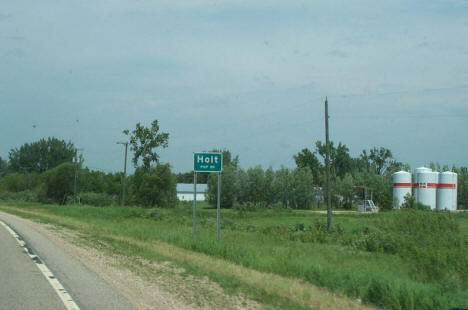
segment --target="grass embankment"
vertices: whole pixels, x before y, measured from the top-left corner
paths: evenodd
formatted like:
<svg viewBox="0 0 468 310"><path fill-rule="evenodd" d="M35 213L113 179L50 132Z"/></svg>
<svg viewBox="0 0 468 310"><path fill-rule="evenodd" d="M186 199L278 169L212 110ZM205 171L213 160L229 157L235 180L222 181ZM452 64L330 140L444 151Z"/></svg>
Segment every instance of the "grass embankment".
<svg viewBox="0 0 468 310"><path fill-rule="evenodd" d="M189 207L172 210L108 207L23 205L17 204L15 208L0 207L6 211L79 230L96 239L103 240L112 245L121 254L142 257L151 260L171 260L184 267L189 273L208 276L228 291L241 292L265 304L286 308L342 308L359 307L348 299L328 293L313 286L317 285L362 301L389 309L446 309L468 303L468 252L468 214L456 214L410 211L363 215L359 214L341 214L334 217L334 232L328 235L325 225L326 216L305 211L273 211L251 212L222 211L222 237L220 242L215 241L215 210L198 210L198 233L196 242L192 237L192 215Z"/></svg>

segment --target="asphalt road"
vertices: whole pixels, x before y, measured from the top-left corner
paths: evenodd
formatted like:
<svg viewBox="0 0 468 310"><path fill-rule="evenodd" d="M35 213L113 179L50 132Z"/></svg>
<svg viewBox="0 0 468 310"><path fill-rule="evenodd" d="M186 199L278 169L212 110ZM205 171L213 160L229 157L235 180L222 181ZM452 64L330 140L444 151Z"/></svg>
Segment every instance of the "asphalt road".
<svg viewBox="0 0 468 310"><path fill-rule="evenodd" d="M27 256L23 249L2 225L0 228L0 309L34 309L38 308L43 309L47 308L52 310L59 309L65 309L64 305L57 294L38 268L36 266L29 256Z"/></svg>
<svg viewBox="0 0 468 310"><path fill-rule="evenodd" d="M38 255L40 259L52 272L76 303L82 310L89 309L100 309L131 310L136 309L127 299L116 291L96 274L88 269L76 259L32 228L25 222L0 211L0 219L15 231L26 243L33 253ZM15 239L4 227L0 225L0 310L26 310L33 309L38 310L42 309L47 310L66 309L63 302L33 261Z"/></svg>

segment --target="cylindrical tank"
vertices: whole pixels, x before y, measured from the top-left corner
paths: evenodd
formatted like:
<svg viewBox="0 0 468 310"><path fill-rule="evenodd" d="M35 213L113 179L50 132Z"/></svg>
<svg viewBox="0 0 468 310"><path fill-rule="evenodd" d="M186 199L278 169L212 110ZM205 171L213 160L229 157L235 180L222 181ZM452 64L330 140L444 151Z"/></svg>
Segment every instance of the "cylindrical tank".
<svg viewBox="0 0 468 310"><path fill-rule="evenodd" d="M431 172L432 170L428 168L424 167L420 167L415 169L414 170L414 179L413 190L414 200L415 198L417 202L418 201L419 185L418 177L421 172Z"/></svg>
<svg viewBox="0 0 468 310"><path fill-rule="evenodd" d="M436 199L438 183L438 179L439 173L430 171L422 171L417 174L417 178L418 186L416 189L417 194L416 201L428 206L432 209L436 209Z"/></svg>
<svg viewBox="0 0 468 310"><path fill-rule="evenodd" d="M437 210L448 210L453 211L457 209L457 174L452 172L447 171L440 173L439 178L439 185L437 191Z"/></svg>
<svg viewBox="0 0 468 310"><path fill-rule="evenodd" d="M411 173L404 171L400 171L392 174L393 184L393 209L399 209L404 202L404 198L407 194L411 195Z"/></svg>
<svg viewBox="0 0 468 310"><path fill-rule="evenodd" d="M418 191L419 185L418 177L420 173L427 172L431 172L433 171L429 168L425 167L419 167L414 170L414 186L413 184L414 190L413 189L414 196L416 201L420 201L418 199L419 189Z"/></svg>

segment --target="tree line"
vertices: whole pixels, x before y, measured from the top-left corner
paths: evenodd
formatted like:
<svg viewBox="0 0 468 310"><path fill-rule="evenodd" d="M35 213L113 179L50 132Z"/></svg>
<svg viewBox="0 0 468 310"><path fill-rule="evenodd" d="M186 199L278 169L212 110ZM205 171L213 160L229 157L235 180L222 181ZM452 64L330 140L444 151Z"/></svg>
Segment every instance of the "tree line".
<svg viewBox="0 0 468 310"><path fill-rule="evenodd" d="M325 207L323 197L326 190L325 165L326 146L322 141L316 141L314 150L305 148L293 156L296 166L295 168L282 167L276 170L271 168L265 169L259 166L242 169L239 165L239 156L234 156L227 150L222 151L223 159L221 205L226 208L235 208L245 210L251 210L267 208L279 208L308 209ZM333 207L338 208L350 209L355 206L358 200L372 199L377 206L384 210L389 210L393 208L392 174L400 170L411 171L410 166L396 160L389 149L382 147L374 147L368 150L364 150L356 157L351 157L348 147L340 142L336 145L330 141L331 198ZM468 209L468 171L466 167L442 166L437 163L431 163L430 168L437 171L455 171L458 175L458 209ZM199 173L208 182L208 201L215 207L217 198L217 174ZM178 181L190 183L193 178L193 171L177 175Z"/></svg>
<svg viewBox="0 0 468 310"><path fill-rule="evenodd" d="M123 173L106 173L85 167L83 157L78 155L74 143L49 137L10 150L7 160L0 158L0 199L15 199L45 203L71 204L78 203L102 206L120 204ZM240 159L228 150L222 150L223 158L221 203L222 208L234 208L242 210L252 210L270 208L312 209L324 207L323 197L326 189L324 160L327 146L322 142L317 141L313 150L305 148L293 156L296 168L281 167L276 170L259 166L242 169L239 164ZM364 199L363 193L366 189L368 199L372 198L377 205L383 209L392 209L392 173L399 170L410 170L410 166L397 161L390 150L383 147L374 147L368 150L364 150L356 157L351 156L348 147L340 142L336 145L331 141L330 146L331 188L332 206L351 209L358 199ZM161 131L156 119L148 128L138 123L134 130L122 131L128 136L135 172L126 178L126 204L148 207L172 207L177 206L176 183L193 183L193 172L173 174L169 164L160 163L157 148L168 147L169 134ZM458 196L459 208L468 208L468 172L466 167L450 167L432 163L430 168L440 171L452 170L458 174ZM217 197L217 174L198 173L198 183L208 183L207 199L215 206Z"/></svg>
<svg viewBox="0 0 468 310"><path fill-rule="evenodd" d="M252 167L245 170L239 167L237 155L235 161L224 161L222 176L223 186L221 196L222 206L244 209L267 208L280 208L307 209L324 207L323 198L326 189L324 160L327 146L322 142L317 140L314 150L305 148L293 156L296 164L296 168L281 167L275 171L271 167L265 170L260 166ZM383 148L374 148L368 151L364 150L359 157L353 158L349 153L348 147L340 142L336 147L332 141L330 147L331 187L330 187L333 206L351 209L356 198L365 198L361 192L363 188L367 188L374 200L381 208L390 209L392 205L392 184L391 173L409 167L395 160L390 150ZM216 201L216 176L211 174L208 178L208 199L213 205ZM224 150L223 154L230 153Z"/></svg>
<svg viewBox="0 0 468 310"><path fill-rule="evenodd" d="M12 199L46 203L70 204L78 203L102 206L119 204L122 192L122 173L106 173L84 167L84 160L82 156L77 156L77 149L72 142L68 142L52 137L25 144L18 148L11 149L7 159L0 158L0 199ZM159 157L155 149L159 147L167 147L169 134L160 131L157 119L148 128L138 123L135 129L122 131L129 139L130 150L133 154L132 161L135 167L135 172L126 178L127 205L171 207L176 204L176 180L169 164L159 163Z"/></svg>

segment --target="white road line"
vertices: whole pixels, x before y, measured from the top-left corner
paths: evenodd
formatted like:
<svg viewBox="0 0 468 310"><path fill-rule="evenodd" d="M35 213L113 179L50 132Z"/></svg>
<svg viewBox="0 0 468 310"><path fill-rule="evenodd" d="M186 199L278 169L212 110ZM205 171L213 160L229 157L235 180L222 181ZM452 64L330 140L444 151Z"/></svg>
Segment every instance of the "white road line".
<svg viewBox="0 0 468 310"><path fill-rule="evenodd" d="M7 224L0 220L0 224L10 233L33 261L38 268L51 285L60 298L64 304L67 310L81 310L78 306L73 300L72 298L57 279L49 269L44 263L37 255L33 254L26 244L14 230L10 228Z"/></svg>

